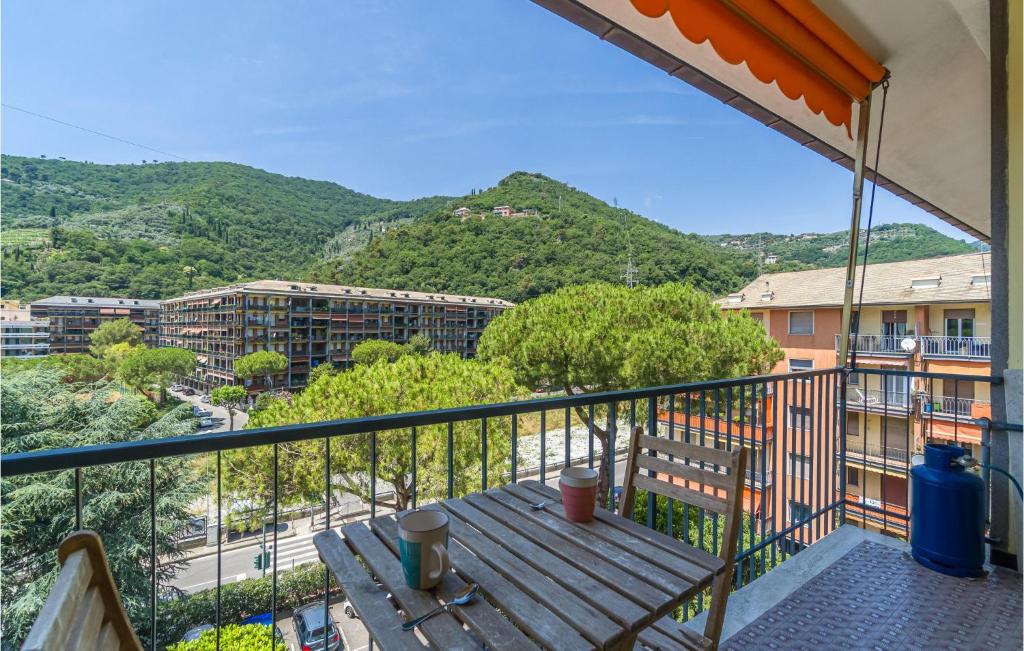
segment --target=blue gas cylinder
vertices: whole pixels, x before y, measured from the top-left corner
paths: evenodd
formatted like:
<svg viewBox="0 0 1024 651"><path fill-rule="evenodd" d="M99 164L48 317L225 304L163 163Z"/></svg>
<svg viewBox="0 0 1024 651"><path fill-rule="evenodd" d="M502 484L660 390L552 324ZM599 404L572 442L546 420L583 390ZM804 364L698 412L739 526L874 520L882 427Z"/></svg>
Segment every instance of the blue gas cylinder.
<svg viewBox="0 0 1024 651"><path fill-rule="evenodd" d="M952 445L927 444L925 448L924 464L912 467L911 536L912 555L919 563L939 572L957 577L980 576L984 574L983 565L985 557L984 538L985 532L984 484L981 478L957 462L964 454L964 448Z"/></svg>

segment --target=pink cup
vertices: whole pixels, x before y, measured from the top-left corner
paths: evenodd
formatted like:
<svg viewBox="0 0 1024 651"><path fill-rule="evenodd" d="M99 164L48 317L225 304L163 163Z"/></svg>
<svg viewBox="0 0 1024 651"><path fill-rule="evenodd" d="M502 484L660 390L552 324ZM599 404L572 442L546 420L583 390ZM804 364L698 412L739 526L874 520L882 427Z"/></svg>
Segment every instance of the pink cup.
<svg viewBox="0 0 1024 651"><path fill-rule="evenodd" d="M574 522L590 522L593 518L597 493L598 477L597 471L590 468L570 467L563 470L560 477L559 486L562 497L562 503L567 519Z"/></svg>

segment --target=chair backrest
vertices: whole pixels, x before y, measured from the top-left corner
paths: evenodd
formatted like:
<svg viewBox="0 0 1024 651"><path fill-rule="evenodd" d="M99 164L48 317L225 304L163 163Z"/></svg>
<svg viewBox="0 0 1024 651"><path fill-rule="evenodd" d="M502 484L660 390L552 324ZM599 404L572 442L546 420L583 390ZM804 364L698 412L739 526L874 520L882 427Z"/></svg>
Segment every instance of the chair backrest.
<svg viewBox="0 0 1024 651"><path fill-rule="evenodd" d="M79 531L72 534L61 543L58 553L61 569L58 578L22 647L22 651L35 651L65 649L83 649L141 651L142 647L127 616L110 570L101 540L94 531Z"/></svg>
<svg viewBox="0 0 1024 651"><path fill-rule="evenodd" d="M725 516L720 556L725 566L713 579L711 600L704 635L716 649L720 637L734 570L737 539L741 530L743 487L747 464L748 450L741 446L725 450L647 435L637 426L632 433L623 483L619 514L631 519L635 500L635 490L639 488Z"/></svg>

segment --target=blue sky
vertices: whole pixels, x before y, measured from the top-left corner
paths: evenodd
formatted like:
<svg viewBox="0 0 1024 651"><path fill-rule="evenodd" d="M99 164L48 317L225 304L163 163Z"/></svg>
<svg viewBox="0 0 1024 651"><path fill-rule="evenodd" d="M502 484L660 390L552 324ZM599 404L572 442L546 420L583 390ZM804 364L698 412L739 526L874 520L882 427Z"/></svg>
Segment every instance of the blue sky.
<svg viewBox="0 0 1024 651"><path fill-rule="evenodd" d="M378 196L403 199L433 194L463 194L492 185L513 170L538 171L684 231L704 233L771 231L786 233L841 230L848 226L850 173L527 0L419 0L319 2L154 2L143 0L74 1L4 0L2 32L2 101L198 161L217 160L239 162L283 174L329 180ZM171 159L6 109L2 110L2 151L109 163ZM880 190L876 220L923 222L960 239L970 237Z"/></svg>

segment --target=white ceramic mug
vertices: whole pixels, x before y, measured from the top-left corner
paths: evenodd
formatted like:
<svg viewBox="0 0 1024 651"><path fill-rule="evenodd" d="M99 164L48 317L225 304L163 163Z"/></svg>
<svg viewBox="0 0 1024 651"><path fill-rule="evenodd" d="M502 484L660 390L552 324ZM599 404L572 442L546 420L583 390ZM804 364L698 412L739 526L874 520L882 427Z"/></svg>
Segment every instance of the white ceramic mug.
<svg viewBox="0 0 1024 651"><path fill-rule="evenodd" d="M449 536L449 519L445 512L434 510L417 510L406 513L399 518L399 547L402 567L406 582L410 588L424 590L431 589L439 583L441 578L450 567L447 551Z"/></svg>

